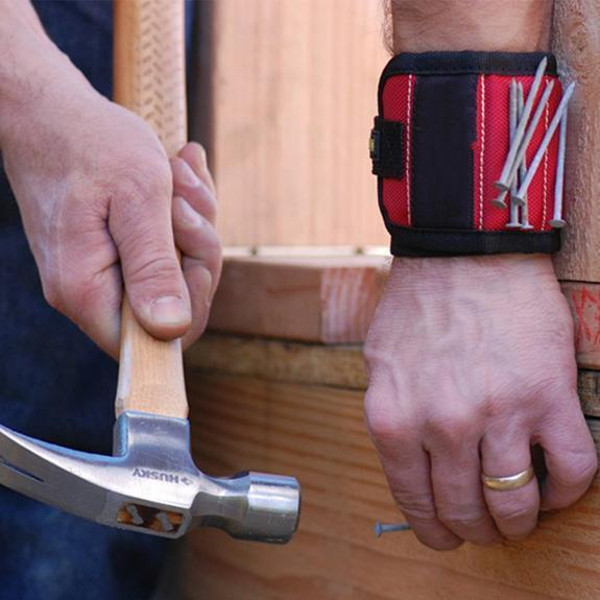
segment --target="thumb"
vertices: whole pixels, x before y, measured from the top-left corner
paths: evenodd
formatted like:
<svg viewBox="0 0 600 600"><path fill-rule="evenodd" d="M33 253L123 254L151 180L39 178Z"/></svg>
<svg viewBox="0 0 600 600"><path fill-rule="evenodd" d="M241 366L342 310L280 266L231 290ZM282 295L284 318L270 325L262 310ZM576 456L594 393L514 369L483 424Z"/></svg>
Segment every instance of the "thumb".
<svg viewBox="0 0 600 600"><path fill-rule="evenodd" d="M176 252L171 224L170 185L163 194L159 193L160 188L147 189L151 195L144 198L127 197L125 202L115 201L110 213L109 227L119 253L126 293L135 317L150 334L160 339L172 339L183 336L191 325L191 307L189 295Z"/></svg>

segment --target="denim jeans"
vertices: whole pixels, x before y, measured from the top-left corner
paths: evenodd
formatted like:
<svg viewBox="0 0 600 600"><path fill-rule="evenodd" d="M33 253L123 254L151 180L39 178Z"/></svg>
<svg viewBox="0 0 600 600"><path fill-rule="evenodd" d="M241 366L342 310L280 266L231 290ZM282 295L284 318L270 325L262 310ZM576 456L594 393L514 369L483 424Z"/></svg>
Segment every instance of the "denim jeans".
<svg viewBox="0 0 600 600"><path fill-rule="evenodd" d="M15 203L4 174L0 169L0 423L37 438L82 450L111 454L117 364L105 355L71 323L45 303L34 261L26 240ZM161 539L99 526L33 501L0 486L0 600L146 600L153 595L170 542ZM101 93L110 97L112 74L112 2L105 0L40 0L33 3L49 35Z"/></svg>

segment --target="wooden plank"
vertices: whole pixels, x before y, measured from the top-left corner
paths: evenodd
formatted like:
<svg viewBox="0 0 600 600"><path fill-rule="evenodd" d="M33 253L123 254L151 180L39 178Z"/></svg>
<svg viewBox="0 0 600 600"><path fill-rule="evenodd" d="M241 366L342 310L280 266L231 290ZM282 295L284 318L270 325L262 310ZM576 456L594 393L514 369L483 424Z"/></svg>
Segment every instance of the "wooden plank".
<svg viewBox="0 0 600 600"><path fill-rule="evenodd" d="M212 72L207 76L205 63L198 67L207 88L197 96L203 107L212 106L211 125L205 121L198 126L210 135L210 163L215 172L220 201L218 229L225 246L335 244L368 245L387 244L387 237L378 210L375 179L371 174L366 142L376 108L376 90L379 76L388 58L382 39L383 9L374 0L220 0L212 2ZM209 102L204 101L209 84L212 94Z"/></svg>
<svg viewBox="0 0 600 600"><path fill-rule="evenodd" d="M344 257L304 258L238 258L226 260L220 285L213 304L209 325L213 330L327 343L350 343L363 341L383 287L387 271L386 260L378 257L356 256L349 259Z"/></svg>
<svg viewBox="0 0 600 600"><path fill-rule="evenodd" d="M193 412L193 444L198 464L208 472L227 474L246 468L296 474L303 485L303 514L297 538L285 548L233 541L220 531L199 530L188 536L185 563L185 598L215 600L303 600L308 597L323 600L456 600L506 600L597 600L600 587L600 481L574 508L544 517L537 532L527 540L484 549L469 544L452 553L436 553L420 545L409 532L376 539L371 530L375 520L394 521L400 519L362 422L362 392L321 387L277 383L239 377L195 376L188 381ZM597 421L589 423L596 439L600 439L600 428Z"/></svg>
<svg viewBox="0 0 600 600"><path fill-rule="evenodd" d="M367 377L363 359L361 346L338 345L330 346L311 344L295 343L284 341L211 334L205 335L185 353L185 369L194 369L212 373L247 376L274 381L321 385L351 389L366 389Z"/></svg>
<svg viewBox="0 0 600 600"><path fill-rule="evenodd" d="M570 107L566 173L566 218L568 225L564 233L564 250L556 257L560 279L581 281L600 282L600 213L598 209L597 194L600 186L600 75L600 3L596 0L556 0L554 4L554 51L559 59L561 70L569 81L576 80L579 84Z"/></svg>
<svg viewBox="0 0 600 600"><path fill-rule="evenodd" d="M575 335L577 359L579 365L584 368L600 369L600 284L595 284L568 282L563 282L562 288L571 308L575 324Z"/></svg>
<svg viewBox="0 0 600 600"><path fill-rule="evenodd" d="M593 371L579 370L578 377L578 393L584 414L587 416L600 418L600 371Z"/></svg>
<svg viewBox="0 0 600 600"><path fill-rule="evenodd" d="M368 381L362 355L362 347L358 345L345 345L327 346L284 341L211 334L204 336L185 353L186 369L191 372L243 376L270 381L335 387L365 391ZM579 370L578 390L584 413L589 416L600 417L600 371Z"/></svg>
<svg viewBox="0 0 600 600"><path fill-rule="evenodd" d="M382 294L389 266L389 258L356 255L344 257L278 257L246 257L230 258L225 261L222 280L215 300L209 326L213 331L327 343L360 343L364 341L371 318ZM564 282L562 288L572 310L575 323L577 360L581 368L600 369L600 284L580 282Z"/></svg>

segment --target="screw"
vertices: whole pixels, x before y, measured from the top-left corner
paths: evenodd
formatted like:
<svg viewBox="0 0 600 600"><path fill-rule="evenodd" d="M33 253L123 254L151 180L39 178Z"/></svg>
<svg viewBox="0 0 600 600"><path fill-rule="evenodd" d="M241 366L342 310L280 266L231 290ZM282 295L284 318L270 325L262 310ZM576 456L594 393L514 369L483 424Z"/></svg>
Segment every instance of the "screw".
<svg viewBox="0 0 600 600"><path fill-rule="evenodd" d="M383 533L396 532L410 530L412 529L408 523L386 524L380 522L376 522L374 526L374 532L377 537L380 537Z"/></svg>
<svg viewBox="0 0 600 600"><path fill-rule="evenodd" d="M563 96L555 114L529 168L525 179L521 184L517 194L517 198L522 199L533 179L546 151L549 144L562 118L568 107L568 104L574 91L575 83L571 83L568 87Z"/></svg>
<svg viewBox="0 0 600 600"><path fill-rule="evenodd" d="M517 127L514 138L511 142L508 155L499 179L495 184L499 189L507 192L510 188L509 174L513 166L515 159L523 138L528 120L547 65L547 59L545 56L540 62L537 68L530 92L525 105L522 117Z"/></svg>
<svg viewBox="0 0 600 600"><path fill-rule="evenodd" d="M564 178L565 158L567 123L568 112L566 110L561 120L557 166L555 185L555 191L554 214L550 224L553 228L561 228L567 224L562 218L563 186Z"/></svg>

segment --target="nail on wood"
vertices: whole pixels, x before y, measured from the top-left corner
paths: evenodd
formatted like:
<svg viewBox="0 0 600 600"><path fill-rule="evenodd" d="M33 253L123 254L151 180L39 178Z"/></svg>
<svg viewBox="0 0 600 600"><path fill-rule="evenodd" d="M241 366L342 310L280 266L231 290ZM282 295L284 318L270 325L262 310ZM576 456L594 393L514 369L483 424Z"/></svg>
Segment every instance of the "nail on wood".
<svg viewBox="0 0 600 600"><path fill-rule="evenodd" d="M412 529L410 525L407 523L385 524L380 522L376 522L374 526L374 532L377 537L379 537L385 533L406 531Z"/></svg>

